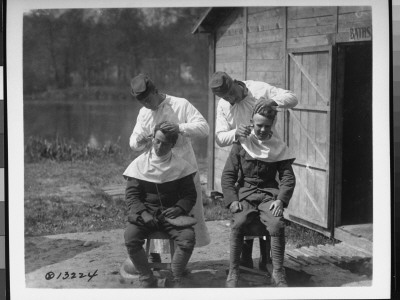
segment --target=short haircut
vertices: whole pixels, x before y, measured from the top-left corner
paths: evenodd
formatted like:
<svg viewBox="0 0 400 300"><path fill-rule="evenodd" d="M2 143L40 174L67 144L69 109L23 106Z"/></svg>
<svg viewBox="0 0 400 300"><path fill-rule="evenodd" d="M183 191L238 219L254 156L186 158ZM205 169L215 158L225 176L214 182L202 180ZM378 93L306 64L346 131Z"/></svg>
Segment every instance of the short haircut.
<svg viewBox="0 0 400 300"><path fill-rule="evenodd" d="M259 109L257 112L254 110L253 109L252 118L256 113L261 115L272 121L274 121L276 117L277 113L277 111L269 108L261 108L263 109Z"/></svg>
<svg viewBox="0 0 400 300"><path fill-rule="evenodd" d="M175 145L177 140L179 136L179 129L177 130L170 126L165 126L171 122L165 121L164 121L157 124L156 125L154 129L154 135L155 135L157 131L161 131L165 136L168 142L169 142L174 145Z"/></svg>

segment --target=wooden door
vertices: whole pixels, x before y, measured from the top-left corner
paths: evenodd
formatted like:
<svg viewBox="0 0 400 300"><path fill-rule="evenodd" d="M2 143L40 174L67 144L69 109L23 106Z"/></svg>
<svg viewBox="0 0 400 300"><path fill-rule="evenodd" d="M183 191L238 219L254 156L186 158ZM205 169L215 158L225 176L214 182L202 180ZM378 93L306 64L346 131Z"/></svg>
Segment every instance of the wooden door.
<svg viewBox="0 0 400 300"><path fill-rule="evenodd" d="M293 167L296 177L296 187L286 214L288 218L325 233L330 226L329 192L330 174L329 162L330 152L330 118L331 96L332 60L332 45L288 50L287 55L287 88L293 91L297 96L299 102L297 106L286 113L286 122L285 137L289 147L294 153L296 157Z"/></svg>

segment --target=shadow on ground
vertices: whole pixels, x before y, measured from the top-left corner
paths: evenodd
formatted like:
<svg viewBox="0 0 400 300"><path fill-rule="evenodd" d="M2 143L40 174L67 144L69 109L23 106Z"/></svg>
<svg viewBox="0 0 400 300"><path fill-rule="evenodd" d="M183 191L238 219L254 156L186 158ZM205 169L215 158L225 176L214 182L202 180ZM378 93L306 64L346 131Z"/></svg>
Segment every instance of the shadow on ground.
<svg viewBox="0 0 400 300"><path fill-rule="evenodd" d="M216 288L224 287L229 267L229 262L226 260L219 260L221 261L205 262L198 262L190 264L191 273L187 276L189 287L204 287L204 283L208 287L218 287ZM268 277L262 275L251 273L241 270L239 282L239 287L273 287ZM287 280L290 287L307 287L312 286L311 275L303 271L297 271L286 267ZM268 264L268 269L272 274L272 266Z"/></svg>
<svg viewBox="0 0 400 300"><path fill-rule="evenodd" d="M364 259L366 260L359 261L345 262L337 263L336 265L341 268L344 269L348 270L353 273L356 274L363 276L362 275L366 276L368 279L372 279L372 259Z"/></svg>
<svg viewBox="0 0 400 300"><path fill-rule="evenodd" d="M85 241L80 240L62 239L55 239L43 237L25 237L25 274L36 270L42 267L64 261L74 257L78 254L89 251L104 244L102 243L91 242L85 244Z"/></svg>
<svg viewBox="0 0 400 300"><path fill-rule="evenodd" d="M183 281L183 287L188 288L224 288L229 266L229 262L226 260L218 260L216 261L206 261L189 263L187 268L189 272L185 277ZM255 287L274 287L267 276L241 271L238 287L246 288ZM290 287L308 287L312 286L311 275L303 271L298 271L286 268L287 280ZM159 271L155 271L154 275L159 279L165 278L172 279L172 273L168 270L163 270ZM135 287L139 287L138 277L137 279L124 281L125 283L129 283ZM271 265L267 267L271 271Z"/></svg>

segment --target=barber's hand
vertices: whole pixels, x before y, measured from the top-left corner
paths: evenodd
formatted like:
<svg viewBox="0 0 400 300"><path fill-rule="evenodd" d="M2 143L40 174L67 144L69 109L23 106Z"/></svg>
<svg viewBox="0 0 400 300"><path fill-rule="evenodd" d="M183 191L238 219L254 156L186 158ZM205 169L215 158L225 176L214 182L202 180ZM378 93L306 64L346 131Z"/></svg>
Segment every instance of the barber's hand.
<svg viewBox="0 0 400 300"><path fill-rule="evenodd" d="M162 126L162 128L168 130L168 131L172 130L178 132L179 134L179 125L176 123L171 122L167 121L166 120Z"/></svg>
<svg viewBox="0 0 400 300"><path fill-rule="evenodd" d="M164 216L171 219L175 218L179 216L184 212L182 208L178 206L176 206L168 208L161 213L161 216Z"/></svg>
<svg viewBox="0 0 400 300"><path fill-rule="evenodd" d="M283 201L278 199L278 200L273 201L269 209L273 211L272 212L273 216L278 217L279 217L283 215Z"/></svg>
<svg viewBox="0 0 400 300"><path fill-rule="evenodd" d="M231 212L231 213L235 213L243 210L243 208L242 204L238 201L233 201L229 207L229 208Z"/></svg>
<svg viewBox="0 0 400 300"><path fill-rule="evenodd" d="M252 126L248 125L246 125L240 124L238 128L236 129L235 138L237 139L241 137L245 138L250 135L252 128Z"/></svg>
<svg viewBox="0 0 400 300"><path fill-rule="evenodd" d="M152 139L152 136L147 136L142 133L138 135L136 140L138 145L139 146L146 145L150 143Z"/></svg>
<svg viewBox="0 0 400 300"><path fill-rule="evenodd" d="M265 98L266 97L262 97L258 99L255 104L254 111L256 113L262 110L276 110L278 106L278 105L274 100Z"/></svg>
<svg viewBox="0 0 400 300"><path fill-rule="evenodd" d="M143 220L145 226L153 227L157 227L158 225L157 221L152 214L151 214L147 211L143 211L141 214L141 216Z"/></svg>

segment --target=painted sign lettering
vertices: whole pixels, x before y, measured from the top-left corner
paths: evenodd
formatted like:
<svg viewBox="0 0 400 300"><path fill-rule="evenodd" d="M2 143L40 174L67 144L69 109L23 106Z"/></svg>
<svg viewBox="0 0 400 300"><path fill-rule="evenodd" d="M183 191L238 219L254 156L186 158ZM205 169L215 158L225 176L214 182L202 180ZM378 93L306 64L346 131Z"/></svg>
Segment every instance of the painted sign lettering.
<svg viewBox="0 0 400 300"><path fill-rule="evenodd" d="M356 27L350 28L349 34L350 33L349 41L358 41L371 40L372 38L372 29L369 25L368 27L364 27L354 28Z"/></svg>

